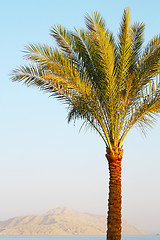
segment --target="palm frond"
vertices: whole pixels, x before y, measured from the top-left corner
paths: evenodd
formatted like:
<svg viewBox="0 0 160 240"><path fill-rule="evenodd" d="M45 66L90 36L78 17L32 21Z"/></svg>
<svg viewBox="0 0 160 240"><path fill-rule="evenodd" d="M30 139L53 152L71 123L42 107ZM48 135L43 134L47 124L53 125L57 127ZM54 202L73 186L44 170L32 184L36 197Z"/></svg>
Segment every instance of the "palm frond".
<svg viewBox="0 0 160 240"><path fill-rule="evenodd" d="M83 66L84 70L88 76L92 81L94 83L97 85L98 85L98 81L97 80L99 79L96 67L95 68L94 57L95 53L94 48L94 46L90 38L90 36L87 32L82 29L79 30L75 29L75 33L73 33L75 43L75 47L74 50L77 54L78 55L78 59L81 60L82 58Z"/></svg>
<svg viewBox="0 0 160 240"><path fill-rule="evenodd" d="M138 63L137 72L136 70L137 79L134 79L138 81L139 90L137 87L138 92L139 91L146 86L150 81L154 79L157 74L159 74L160 70L160 36L157 36L153 38L146 47L143 54L142 55L139 60Z"/></svg>
<svg viewBox="0 0 160 240"><path fill-rule="evenodd" d="M59 52L57 48L54 48L49 46L45 44L29 44L25 46L25 48L24 53L25 51L24 59L31 61L34 63L35 63L40 66L45 68L46 69L47 67L50 68L54 67L57 60L59 56Z"/></svg>
<svg viewBox="0 0 160 240"><path fill-rule="evenodd" d="M65 28L60 25L55 25L55 26L51 28L50 33L51 31L51 36L53 36L54 40L55 38L57 44L63 52L67 53L68 55L74 57L72 58L76 58L75 53L73 49L74 49L74 39L72 34L73 33L69 31Z"/></svg>
<svg viewBox="0 0 160 240"><path fill-rule="evenodd" d="M143 133L146 126L147 126L151 127L155 122L156 120L155 115L156 117L159 112L160 114L160 81L156 81L158 82L154 82L143 92L140 93L142 94L137 96L137 100L134 104L130 105L131 107L129 110L129 114L125 120L125 124L123 127L123 134L122 134L120 142L122 143L125 137L131 128L136 124L140 126L140 127L143 131Z"/></svg>
<svg viewBox="0 0 160 240"><path fill-rule="evenodd" d="M125 9L123 14L122 21L120 27L120 32L118 36L117 59L117 65L118 79L120 87L120 91L124 89L126 82L126 78L129 70L131 66L132 48L132 30L130 24L130 14L129 9Z"/></svg>
<svg viewBox="0 0 160 240"><path fill-rule="evenodd" d="M144 31L145 25L142 23L136 23L132 26L131 30L132 28L132 50L131 63L130 72L135 71L136 66L137 68L137 63L142 52L144 40Z"/></svg>
<svg viewBox="0 0 160 240"><path fill-rule="evenodd" d="M113 36L107 28L106 30L105 22L99 13L95 12L92 18L90 15L87 15L86 18L86 25L89 30L89 32L91 36L92 41L94 42L96 55L96 62L100 64L96 67L99 68L101 71L103 68L104 75L101 75L104 77L103 81L109 81L114 75L114 45Z"/></svg>
<svg viewBox="0 0 160 240"><path fill-rule="evenodd" d="M24 65L19 67L13 71L12 70L11 79L14 81L22 82L28 86L30 86L32 85L37 87L40 88L43 86L44 82L43 75L43 71L41 71L41 69L36 66L32 65L26 66Z"/></svg>

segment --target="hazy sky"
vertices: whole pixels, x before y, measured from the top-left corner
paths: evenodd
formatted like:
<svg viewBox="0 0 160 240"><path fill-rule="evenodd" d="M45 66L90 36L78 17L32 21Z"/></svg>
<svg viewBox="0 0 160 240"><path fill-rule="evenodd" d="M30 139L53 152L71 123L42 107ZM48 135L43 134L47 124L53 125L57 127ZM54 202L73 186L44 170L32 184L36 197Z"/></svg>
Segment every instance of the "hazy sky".
<svg viewBox="0 0 160 240"><path fill-rule="evenodd" d="M0 111L1 115L0 140L0 221L11 217L33 213L40 214L50 209L60 206L67 206L82 211L101 214L106 214L108 193L108 168L105 156L105 146L96 133L82 130L79 134L80 122L75 127L72 123L68 125L66 119L67 114L64 106L47 95L33 88L28 88L22 84L10 82L9 75L14 68L23 63L23 54L24 46L30 42L36 42L54 44L49 32L50 27L58 23L72 30L74 26L84 27L84 15L97 9L106 20L107 25L115 35L118 31L123 9L129 6L131 11L131 22L142 21L146 24L145 35L146 42L160 32L160 0L111 0L102 0L96 1L92 0L64 0L58 1L50 0L40 1L31 0L25 1L13 0L1 2L0 25L1 36L0 41L1 50L0 67ZM123 218L128 220L128 222L143 230L156 233L160 231L160 156L159 151L160 121L158 121L154 129L148 130L146 138L134 128L130 133L124 143L123 174L122 178L123 192Z"/></svg>

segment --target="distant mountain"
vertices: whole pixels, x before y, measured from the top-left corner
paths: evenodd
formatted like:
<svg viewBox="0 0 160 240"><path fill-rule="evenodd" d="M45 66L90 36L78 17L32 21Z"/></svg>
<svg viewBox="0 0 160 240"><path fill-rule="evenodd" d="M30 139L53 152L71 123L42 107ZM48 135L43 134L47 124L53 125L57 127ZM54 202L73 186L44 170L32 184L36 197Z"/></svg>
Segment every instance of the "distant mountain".
<svg viewBox="0 0 160 240"><path fill-rule="evenodd" d="M90 213L82 213L66 207L59 207L49 211L43 215L30 215L12 218L5 221L0 221L0 235L57 235L94 235L105 234L106 217L105 216L89 214ZM136 229L135 227L128 224L127 221L123 221L122 226L122 234L145 234L144 232Z"/></svg>

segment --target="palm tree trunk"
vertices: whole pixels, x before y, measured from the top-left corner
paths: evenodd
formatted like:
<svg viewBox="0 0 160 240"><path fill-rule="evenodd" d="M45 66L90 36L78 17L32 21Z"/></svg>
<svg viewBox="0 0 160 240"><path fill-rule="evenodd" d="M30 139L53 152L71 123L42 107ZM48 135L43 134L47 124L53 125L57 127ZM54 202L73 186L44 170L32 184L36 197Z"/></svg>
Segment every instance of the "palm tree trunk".
<svg viewBox="0 0 160 240"><path fill-rule="evenodd" d="M109 172L110 176L109 183L109 192L108 209L107 228L107 240L120 240L121 238L121 190L121 163L123 152L122 148L117 150L119 151L111 152L108 148L107 151L106 157L108 161L109 167Z"/></svg>

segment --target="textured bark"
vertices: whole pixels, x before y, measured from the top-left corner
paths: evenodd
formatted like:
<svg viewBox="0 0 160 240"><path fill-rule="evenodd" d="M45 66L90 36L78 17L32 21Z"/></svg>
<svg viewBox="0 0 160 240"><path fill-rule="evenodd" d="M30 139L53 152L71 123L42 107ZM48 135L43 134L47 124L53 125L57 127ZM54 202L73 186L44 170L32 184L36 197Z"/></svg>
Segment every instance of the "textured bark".
<svg viewBox="0 0 160 240"><path fill-rule="evenodd" d="M109 167L109 172L110 176L109 183L109 190L108 209L107 228L107 240L120 240L121 238L121 190L121 162L123 153L123 149L116 149L114 153L113 151L111 152L108 148L107 151L106 157L108 161Z"/></svg>

